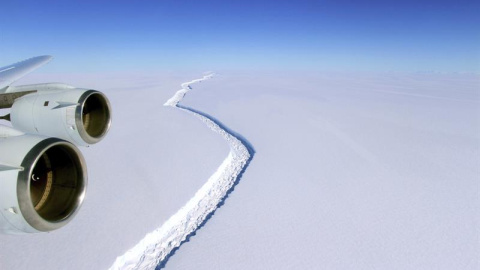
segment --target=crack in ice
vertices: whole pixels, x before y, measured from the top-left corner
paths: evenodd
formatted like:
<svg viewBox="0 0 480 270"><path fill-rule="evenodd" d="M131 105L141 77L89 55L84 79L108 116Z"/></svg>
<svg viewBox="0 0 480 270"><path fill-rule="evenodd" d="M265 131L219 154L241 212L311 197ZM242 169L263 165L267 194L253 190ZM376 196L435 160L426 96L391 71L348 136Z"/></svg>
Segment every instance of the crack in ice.
<svg viewBox="0 0 480 270"><path fill-rule="evenodd" d="M235 185L248 165L253 155L253 149L245 139L230 130L214 118L197 110L179 105L179 103L191 88L192 84L212 78L213 74L209 74L200 79L193 80L182 84L182 89L178 90L164 105L174 107L194 115L204 122L211 130L221 135L228 143L230 147L229 154L216 171L186 204L166 221L161 227L148 234L138 244L123 255L118 257L110 269L153 269L165 263L175 250L201 227L221 204Z"/></svg>

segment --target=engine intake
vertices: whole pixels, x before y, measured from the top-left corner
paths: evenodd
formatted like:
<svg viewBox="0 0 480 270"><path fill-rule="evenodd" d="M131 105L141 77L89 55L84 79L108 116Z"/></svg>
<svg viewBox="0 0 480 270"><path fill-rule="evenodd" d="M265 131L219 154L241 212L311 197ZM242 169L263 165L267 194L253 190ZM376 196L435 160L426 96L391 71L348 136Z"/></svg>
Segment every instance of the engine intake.
<svg viewBox="0 0 480 270"><path fill-rule="evenodd" d="M76 125L80 133L80 135L84 141L90 144L98 143L107 133L111 124L110 105L108 99L100 92L92 90L89 90L80 97L80 106L77 107L75 121L76 119Z"/></svg>
<svg viewBox="0 0 480 270"><path fill-rule="evenodd" d="M0 210L7 222L2 222L0 214L0 229L8 233L48 232L62 227L72 220L82 204L85 195L87 183L87 173L84 159L79 150L72 143L54 138L46 138L28 135L3 139L0 144L1 148L16 148L16 154L2 158L10 159L9 164L17 164L24 170L16 171L0 171L0 177L3 181L2 186L0 204Z"/></svg>
<svg viewBox="0 0 480 270"><path fill-rule="evenodd" d="M57 223L67 218L76 210L83 199L83 195L85 191L85 181L86 175L82 169L83 163L77 150L69 144L62 142L58 142L48 146L39 153L33 153L32 157L36 157L29 170L25 170L19 174L19 185L18 192L24 194L18 194L20 198L28 196L29 203L27 203L29 208L32 206L38 215L43 219L49 222ZM25 159L27 169L30 161L29 157ZM29 193L24 191L29 189Z"/></svg>

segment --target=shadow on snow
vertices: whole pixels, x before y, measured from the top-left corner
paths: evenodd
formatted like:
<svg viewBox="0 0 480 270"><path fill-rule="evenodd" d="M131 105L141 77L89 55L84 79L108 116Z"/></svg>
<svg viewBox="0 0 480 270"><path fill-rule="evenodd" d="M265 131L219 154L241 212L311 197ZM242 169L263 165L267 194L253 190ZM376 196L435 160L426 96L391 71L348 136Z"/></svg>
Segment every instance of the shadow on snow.
<svg viewBox="0 0 480 270"><path fill-rule="evenodd" d="M226 195L222 198L218 204L216 209L209 213L203 222L192 232L188 235L185 240L181 242L179 246L173 249L165 258L165 259L159 262L155 269L158 270L165 268L168 261L175 253L184 243L189 242L191 237L195 236L197 231L203 227L213 216L218 209L225 204L225 201L234 190L236 185L239 183L243 175L250 163L253 158L255 151L253 147L250 142L241 135L235 132L227 127L216 118L206 113L196 110L192 108L180 105L177 104L176 108L177 107L181 109L186 110L204 117L208 118L216 124L222 129L240 141L247 149L250 155L249 159L247 160L245 165L240 172L236 178L231 188L227 191Z"/></svg>

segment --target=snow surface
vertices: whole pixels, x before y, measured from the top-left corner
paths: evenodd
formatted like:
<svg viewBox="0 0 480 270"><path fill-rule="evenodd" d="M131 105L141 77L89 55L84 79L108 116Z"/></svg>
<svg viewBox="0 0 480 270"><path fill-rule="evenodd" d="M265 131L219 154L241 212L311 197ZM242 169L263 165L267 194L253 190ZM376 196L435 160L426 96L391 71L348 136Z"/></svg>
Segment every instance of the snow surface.
<svg viewBox="0 0 480 270"><path fill-rule="evenodd" d="M212 77L213 73L200 79L193 80L182 84L182 88L171 98L164 105L178 108L189 113L203 121L212 131L221 135L228 143L230 147L230 152L218 169L187 203L184 207L168 219L166 223L161 227L153 232L146 235L144 239L124 255L118 258L110 269L154 269L158 265L163 263L173 251L203 224L206 222L208 217L212 214L235 184L250 161L253 153L247 142L233 134L220 123L213 118L189 108L180 106L179 103L188 91L192 89L192 84L201 82Z"/></svg>
<svg viewBox="0 0 480 270"><path fill-rule="evenodd" d="M147 235L164 224L195 195L217 170L231 150L226 141L191 114L197 112L214 117L238 132L255 147L255 156L222 207L157 268L174 269L480 269L480 198L479 194L480 128L480 76L475 74L409 74L246 72L225 71L206 81L194 85L194 90L184 97L181 104L193 113L162 106L182 83L197 77L199 73L171 74L165 73L60 76L52 73L51 80L104 90L113 103L114 119L111 132L104 141L83 151L89 167L89 185L85 204L75 219L63 229L47 234L20 236L0 235L0 269L106 269ZM32 80L50 81L32 73Z"/></svg>
<svg viewBox="0 0 480 270"><path fill-rule="evenodd" d="M274 73L268 74L221 74L196 88L195 93L185 97L183 104L219 117L233 129L238 130L255 146L255 157L227 202L203 228L168 261L166 269L479 269L480 240L479 222L480 84L480 76L468 74L307 74Z"/></svg>

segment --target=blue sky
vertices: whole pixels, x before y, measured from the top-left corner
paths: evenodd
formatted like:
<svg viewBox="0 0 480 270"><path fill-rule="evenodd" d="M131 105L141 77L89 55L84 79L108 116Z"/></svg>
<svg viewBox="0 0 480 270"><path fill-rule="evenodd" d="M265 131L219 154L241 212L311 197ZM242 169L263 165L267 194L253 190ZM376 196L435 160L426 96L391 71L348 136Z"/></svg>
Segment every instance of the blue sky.
<svg viewBox="0 0 480 270"><path fill-rule="evenodd" d="M252 69L378 71L441 71L480 72L480 0L466 1L358 1L336 0L314 1L301 0L297 1L223 1L217 0L195 1L166 0L162 1L87 1L2 1L0 21L0 66L36 55L49 54L55 56L55 61L44 68L48 71L59 72L197 69L201 70Z"/></svg>

